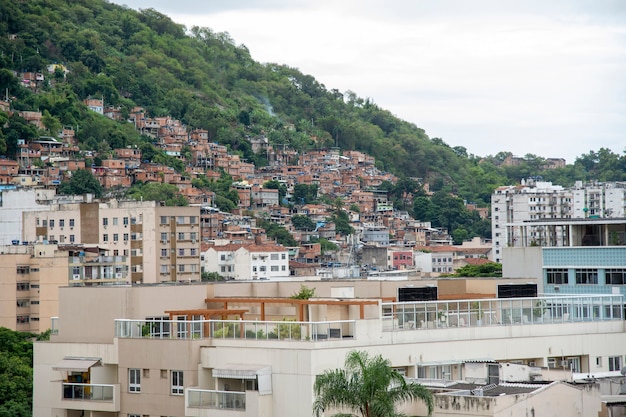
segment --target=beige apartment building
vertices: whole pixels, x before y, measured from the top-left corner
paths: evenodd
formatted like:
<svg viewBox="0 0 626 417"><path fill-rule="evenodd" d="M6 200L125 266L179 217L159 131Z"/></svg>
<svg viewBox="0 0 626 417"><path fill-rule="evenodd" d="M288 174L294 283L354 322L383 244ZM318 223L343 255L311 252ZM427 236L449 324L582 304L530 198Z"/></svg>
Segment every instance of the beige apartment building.
<svg viewBox="0 0 626 417"><path fill-rule="evenodd" d="M122 201L112 200L107 202L60 204L51 207L50 211L37 211L24 213L23 239L27 241L45 241L63 244L97 244L109 250L109 255L126 257L130 280L134 283L152 283L178 281L200 281L200 248L199 207L167 207L153 201Z"/></svg>
<svg viewBox="0 0 626 417"><path fill-rule="evenodd" d="M60 246L52 244L0 245L0 326L19 331L38 333L51 329L51 318L58 316L59 308L58 288L70 285L77 286L111 285L125 284L127 280L126 260L122 257L104 257L101 250L96 247L88 248L80 246Z"/></svg>
<svg viewBox="0 0 626 417"><path fill-rule="evenodd" d="M605 372L617 356L623 359L626 339L621 295L590 295L508 299L480 298L504 280L440 280L440 300L398 303L396 296L401 288L427 286L425 281L384 281L246 282L144 285L100 288L72 287L60 289L60 312L50 341L34 343L34 417L95 416L289 417L311 415L315 377L327 370L342 367L346 353L355 349L382 355L408 378L444 386L467 378L466 364L513 362L531 367L543 367L567 382L573 372ZM570 392L585 407L576 415L587 416L600 411L598 396L585 394L558 384L542 389L507 389L512 395L482 402L498 405L488 414L475 410L470 414L505 416L508 409L529 413L531 408L548 411L554 396L541 394L548 389L563 396ZM448 398L438 400L434 416L456 416ZM317 297L306 301L291 298L302 285L315 288ZM405 404L402 411L410 415L427 415L423 403ZM455 289L463 288L475 298L466 300Z"/></svg>

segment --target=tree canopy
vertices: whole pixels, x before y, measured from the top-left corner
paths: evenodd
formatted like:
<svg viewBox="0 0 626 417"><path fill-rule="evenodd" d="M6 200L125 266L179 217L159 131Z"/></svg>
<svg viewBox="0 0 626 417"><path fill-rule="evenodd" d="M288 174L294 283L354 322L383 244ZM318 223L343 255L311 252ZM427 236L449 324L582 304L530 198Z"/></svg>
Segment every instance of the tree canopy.
<svg viewBox="0 0 626 417"><path fill-rule="evenodd" d="M344 369L328 370L317 376L314 386L315 399L313 406L314 416L319 417L327 410L350 410L349 414L341 413L335 414L335 416L388 417L399 417L403 415L396 411L396 405L409 401L422 401L426 403L429 415L433 412L434 403L432 393L422 385L415 383L407 383L403 376L391 367L391 362L380 355L370 357L366 351L350 351L346 357Z"/></svg>

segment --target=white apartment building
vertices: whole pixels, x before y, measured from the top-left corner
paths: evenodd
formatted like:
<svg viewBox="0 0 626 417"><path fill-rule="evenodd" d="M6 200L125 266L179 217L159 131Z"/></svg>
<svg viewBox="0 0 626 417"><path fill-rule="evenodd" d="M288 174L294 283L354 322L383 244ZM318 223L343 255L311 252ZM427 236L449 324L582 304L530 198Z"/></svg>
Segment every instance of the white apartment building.
<svg viewBox="0 0 626 417"><path fill-rule="evenodd" d="M626 182L589 183L576 182L575 186L567 189L544 182L529 180L518 186L507 186L497 188L492 196L491 204L492 218L492 235L494 258L495 262L502 262L502 252L504 247L550 246L554 242L564 241L565 236L558 234L558 229L549 230L540 222L573 219L589 219L606 218L617 219L625 217L626 197ZM538 223L535 226L530 223L534 221ZM523 231L522 227L531 228Z"/></svg>
<svg viewBox="0 0 626 417"><path fill-rule="evenodd" d="M153 201L122 201L112 200L104 202L57 204L50 206L50 210L25 212L23 216L23 240L57 242L61 244L95 244L108 249L111 256L123 256L127 258L130 280L134 283L151 283L175 281L200 281L200 246L199 207L167 207Z"/></svg>
<svg viewBox="0 0 626 417"><path fill-rule="evenodd" d="M0 190L0 225L0 245L9 245L16 241L22 240L22 213L36 210L40 211L48 209L46 203L50 201L55 194L55 190L39 189L28 189L23 188L19 189L14 189Z"/></svg>
<svg viewBox="0 0 626 417"><path fill-rule="evenodd" d="M573 372L609 372L610 364L623 361L626 338L621 295L568 296L543 298L462 300L415 302L382 301L397 291L398 283L351 281L315 283L318 298L307 300L288 299L302 282L273 282L111 287L69 287L60 289L60 311L50 342L35 342L33 417L191 416L195 417L254 416L288 417L310 415L314 399L313 388L316 376L327 370L343 367L346 352L356 349L382 355L409 378L439 381L440 386L467 378L466 363L511 362L562 371L562 380ZM401 411L411 415L426 415L423 403L407 404ZM498 408L512 406L516 397L500 398ZM452 410L441 398L441 415L449 416ZM600 410L600 403L586 404L586 410Z"/></svg>
<svg viewBox="0 0 626 417"><path fill-rule="evenodd" d="M247 280L254 279L269 280L286 279L290 276L288 251L285 247L273 244L229 244L220 246L210 246L203 254L202 272L215 272L228 280Z"/></svg>

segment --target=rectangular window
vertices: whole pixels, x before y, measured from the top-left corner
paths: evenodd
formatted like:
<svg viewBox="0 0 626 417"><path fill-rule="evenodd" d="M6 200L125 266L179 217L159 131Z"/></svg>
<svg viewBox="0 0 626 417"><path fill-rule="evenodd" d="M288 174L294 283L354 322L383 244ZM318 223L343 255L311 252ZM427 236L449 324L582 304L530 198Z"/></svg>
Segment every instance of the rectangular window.
<svg viewBox="0 0 626 417"><path fill-rule="evenodd" d="M141 392L141 387L140 383L141 379L141 370L139 369L135 369L131 368L130 370L129 368L129 392L137 392L135 393Z"/></svg>
<svg viewBox="0 0 626 417"><path fill-rule="evenodd" d="M108 234L103 234L103 242L108 242L109 238Z"/></svg>
<svg viewBox="0 0 626 417"><path fill-rule="evenodd" d="M70 227L74 227L75 223L75 220L73 219L69 219L69 225Z"/></svg>
<svg viewBox="0 0 626 417"><path fill-rule="evenodd" d="M609 371L620 371L621 369L621 356L614 356L608 358L609 367Z"/></svg>
<svg viewBox="0 0 626 417"><path fill-rule="evenodd" d="M113 226L117 226L118 224L118 219L117 217L113 217L112 220L112 224Z"/></svg>
<svg viewBox="0 0 626 417"><path fill-rule="evenodd" d="M271 272L277 272L279 271L279 267L276 265L272 265L271 268Z"/></svg>
<svg viewBox="0 0 626 417"><path fill-rule="evenodd" d="M568 270L564 268L550 268L546 270L547 284L557 284L555 285L564 284L568 284Z"/></svg>
<svg viewBox="0 0 626 417"><path fill-rule="evenodd" d="M184 240L185 238L185 233L183 232L179 232L178 235L178 240Z"/></svg>
<svg viewBox="0 0 626 417"><path fill-rule="evenodd" d="M193 256L197 256L197 249L195 248L191 248L190 251L190 255Z"/></svg>
<svg viewBox="0 0 626 417"><path fill-rule="evenodd" d="M167 242L168 240L168 233L164 232L166 233L161 233L160 236L160 240L163 242Z"/></svg>
<svg viewBox="0 0 626 417"><path fill-rule="evenodd" d="M286 258L286 254L282 253L284 254L281 254L281 260L285 260Z"/></svg>
<svg viewBox="0 0 626 417"><path fill-rule="evenodd" d="M221 254L220 256L220 260L223 261L227 260L226 259L226 255L225 254Z"/></svg>
<svg viewBox="0 0 626 417"><path fill-rule="evenodd" d="M54 219L50 219L49 221L49 225L51 229L52 228L54 227L54 223L55 223Z"/></svg>
<svg viewBox="0 0 626 417"><path fill-rule="evenodd" d="M69 238L70 243L74 243L75 241L75 235L70 235Z"/></svg>
<svg viewBox="0 0 626 417"><path fill-rule="evenodd" d="M113 235L113 240L114 242L118 242L119 240L119 234L115 233Z"/></svg>
<svg viewBox="0 0 626 417"><path fill-rule="evenodd" d="M606 285L622 285L626 284L626 269L606 269L605 273L606 279Z"/></svg>
<svg viewBox="0 0 626 417"><path fill-rule="evenodd" d="M129 235L128 233L124 233L123 235L123 239L125 242L129 241Z"/></svg>
<svg viewBox="0 0 626 417"><path fill-rule="evenodd" d="M221 271L222 273L226 272L226 268L223 264L221 267Z"/></svg>
<svg viewBox="0 0 626 417"><path fill-rule="evenodd" d="M184 224L184 216L177 216L176 221L177 224Z"/></svg>
<svg viewBox="0 0 626 417"><path fill-rule="evenodd" d="M168 249L161 249L161 257L168 257Z"/></svg>
<svg viewBox="0 0 626 417"><path fill-rule="evenodd" d="M198 224L198 220L197 216L190 216L190 224Z"/></svg>
<svg viewBox="0 0 626 417"><path fill-rule="evenodd" d="M260 266L260 272L264 272L266 271L266 267L264 266Z"/></svg>
<svg viewBox="0 0 626 417"><path fill-rule="evenodd" d="M127 217L123 217L123 223L124 225L128 225L129 223L129 218Z"/></svg>
<svg viewBox="0 0 626 417"><path fill-rule="evenodd" d="M185 256L185 249L183 248L179 248L178 252L178 256Z"/></svg>
<svg viewBox="0 0 626 417"><path fill-rule="evenodd" d="M167 274L169 271L169 265L165 264L162 264L160 267L160 272L163 274Z"/></svg>
<svg viewBox="0 0 626 417"><path fill-rule="evenodd" d="M281 271L286 271L286 266L284 265L281 266Z"/></svg>
<svg viewBox="0 0 626 417"><path fill-rule="evenodd" d="M59 221L59 225L60 227L64 227L65 226L65 222L64 219L60 219Z"/></svg>
<svg viewBox="0 0 626 417"><path fill-rule="evenodd" d="M107 226L108 224L108 217L107 219L106 217L102 219L102 224L103 226Z"/></svg>
<svg viewBox="0 0 626 417"><path fill-rule="evenodd" d="M271 254L270 257L271 260L277 260L279 259L279 255L277 254Z"/></svg>
<svg viewBox="0 0 626 417"><path fill-rule="evenodd" d="M195 240L197 239L197 233L195 232L190 232L190 240L196 241Z"/></svg>
<svg viewBox="0 0 626 417"><path fill-rule="evenodd" d="M183 264L179 264L178 267L178 272L185 272L185 265Z"/></svg>
<svg viewBox="0 0 626 417"><path fill-rule="evenodd" d="M164 225L168 223L168 221L169 217L167 216L160 216L160 224Z"/></svg>
<svg viewBox="0 0 626 417"><path fill-rule="evenodd" d="M184 393L183 380L183 371L172 371L171 374L172 378L171 379L171 394L174 395L183 395Z"/></svg>
<svg viewBox="0 0 626 417"><path fill-rule="evenodd" d="M575 270L576 278L576 284L598 284L598 274L596 269L589 269L584 268Z"/></svg>

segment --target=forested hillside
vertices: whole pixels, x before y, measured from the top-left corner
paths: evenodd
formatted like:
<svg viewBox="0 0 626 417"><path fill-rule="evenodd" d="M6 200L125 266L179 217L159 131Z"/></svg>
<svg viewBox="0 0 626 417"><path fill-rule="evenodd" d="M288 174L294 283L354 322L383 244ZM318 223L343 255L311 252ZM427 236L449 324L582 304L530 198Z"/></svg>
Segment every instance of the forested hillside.
<svg viewBox="0 0 626 417"><path fill-rule="evenodd" d="M264 155L254 155L246 137L263 132L274 145L281 144L300 150L336 146L344 150L359 150L374 156L378 167L402 177L420 178L429 183L432 191L451 191L463 199L485 206L495 186L516 183L526 176L538 176L566 186L579 179L626 180L626 157L604 149L589 152L565 168L546 170L539 150L530 150L520 165L506 167L501 164L509 154L503 149L485 150L490 156L468 155L464 147L449 147L443 140L429 137L422 129L397 117L375 104L375 99L363 99L354 92L343 92L321 84L312 76L281 64L260 64L253 59L254 52L237 43L226 33L215 33L209 28L186 28L153 9L136 11L99 0L30 0L0 2L0 91L10 97L12 110L38 110L43 112L46 132L39 131L19 117L1 113L0 154L14 157L18 139L32 139L44 134L54 136L61 126L74 126L82 148L101 152L130 145L141 147L145 159L168 164L168 158L145 137L140 136L131 125L112 121L87 110L81 101L88 97L102 97L108 105L119 106L126 115L136 105L144 107L152 117L167 115L180 120L190 128L201 128L209 131L210 140L224 144L258 166L265 165ZM13 72L46 72L46 82L38 89L24 88ZM51 63L63 63L68 70L67 75L59 66L49 75L47 68Z"/></svg>

